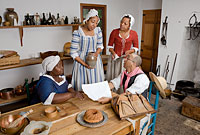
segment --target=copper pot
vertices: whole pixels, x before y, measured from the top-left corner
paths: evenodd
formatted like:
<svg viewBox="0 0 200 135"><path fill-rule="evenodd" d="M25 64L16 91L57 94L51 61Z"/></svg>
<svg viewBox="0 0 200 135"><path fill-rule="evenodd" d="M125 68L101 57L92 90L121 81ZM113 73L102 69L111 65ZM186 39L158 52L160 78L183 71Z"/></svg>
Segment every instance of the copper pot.
<svg viewBox="0 0 200 135"><path fill-rule="evenodd" d="M15 89L15 93L14 91L15 95L19 95L17 96L25 94L25 90L23 86L22 85L18 85Z"/></svg>
<svg viewBox="0 0 200 135"><path fill-rule="evenodd" d="M0 94L2 99L10 99L14 97L14 88L4 88L6 89L2 89L0 92L2 94Z"/></svg>
<svg viewBox="0 0 200 135"><path fill-rule="evenodd" d="M11 134L9 135L15 134L22 128L25 123L25 119L24 119L20 122L19 123L16 127L12 128L7 128L9 124L18 118L22 116L20 115L6 115L8 116L4 116L4 117L0 119L0 128L1 132L3 132L5 134Z"/></svg>

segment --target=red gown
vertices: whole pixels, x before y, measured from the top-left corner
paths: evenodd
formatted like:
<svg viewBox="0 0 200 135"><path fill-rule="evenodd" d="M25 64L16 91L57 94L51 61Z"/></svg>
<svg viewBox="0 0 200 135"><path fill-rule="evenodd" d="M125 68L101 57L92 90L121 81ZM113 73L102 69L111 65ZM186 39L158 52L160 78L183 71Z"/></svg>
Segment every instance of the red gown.
<svg viewBox="0 0 200 135"><path fill-rule="evenodd" d="M111 32L108 45L109 49L111 47L113 47L115 52L118 56L124 55L122 54L125 54L126 51L131 49L131 47L139 48L138 47L138 36L136 31L130 30L130 32L128 38L124 39L121 36L120 38L119 31L121 29L117 28L119 29L115 29Z"/></svg>

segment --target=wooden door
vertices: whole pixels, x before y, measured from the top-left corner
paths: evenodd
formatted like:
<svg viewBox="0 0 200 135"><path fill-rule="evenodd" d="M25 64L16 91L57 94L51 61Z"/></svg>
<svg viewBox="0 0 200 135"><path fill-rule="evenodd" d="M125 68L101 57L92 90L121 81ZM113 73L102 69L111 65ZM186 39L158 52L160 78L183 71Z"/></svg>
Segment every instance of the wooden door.
<svg viewBox="0 0 200 135"><path fill-rule="evenodd" d="M98 25L98 27L100 27L102 31L103 37L103 46L104 44L103 54L106 54L106 26L107 10L107 6L105 5L91 4L87 4L81 3L80 6L81 10L80 8L81 14L81 20L83 23L83 19L84 21L86 15L89 11L91 9L96 9L98 12L98 16L99 14L100 21Z"/></svg>
<svg viewBox="0 0 200 135"><path fill-rule="evenodd" d="M143 21L142 30L141 47L142 67L143 71L146 73L150 72L151 71L156 72L157 59L158 49L159 38L160 26L161 10L159 9L157 10L144 10L143 13Z"/></svg>

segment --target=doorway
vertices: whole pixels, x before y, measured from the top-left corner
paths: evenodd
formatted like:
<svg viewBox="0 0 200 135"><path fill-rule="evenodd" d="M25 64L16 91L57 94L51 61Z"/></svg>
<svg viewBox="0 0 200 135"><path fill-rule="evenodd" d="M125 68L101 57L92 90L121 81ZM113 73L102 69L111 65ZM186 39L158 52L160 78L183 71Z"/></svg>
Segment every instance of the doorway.
<svg viewBox="0 0 200 135"><path fill-rule="evenodd" d="M142 31L141 46L141 50L142 64L142 68L145 73L147 73L151 71L155 73L156 71L157 59L158 51L159 35L160 29L161 13L161 9L157 9L155 10L143 10L143 18Z"/></svg>
<svg viewBox="0 0 200 135"><path fill-rule="evenodd" d="M102 31L103 39L103 44L104 48L103 50L103 54L106 54L106 34L107 22L106 24L107 20L107 6L105 5L94 4L90 4L80 3L81 20L83 23L83 19L84 20L86 15L89 11L91 9L96 9L98 12L98 16L99 14L100 21L98 25L98 27L100 27Z"/></svg>

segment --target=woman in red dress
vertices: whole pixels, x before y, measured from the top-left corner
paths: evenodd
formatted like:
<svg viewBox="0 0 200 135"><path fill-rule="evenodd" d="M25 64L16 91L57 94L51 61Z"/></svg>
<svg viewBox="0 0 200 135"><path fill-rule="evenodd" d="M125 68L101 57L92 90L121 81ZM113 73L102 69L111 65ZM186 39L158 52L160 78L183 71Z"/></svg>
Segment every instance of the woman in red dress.
<svg viewBox="0 0 200 135"><path fill-rule="evenodd" d="M134 19L130 14L125 14L122 18L120 24L120 28L116 29L113 30L110 35L108 46L109 50L111 53L111 55L108 61L108 65L106 78L109 82L112 79L116 78L122 71L123 69L123 57L127 55L138 51L138 36L136 31L130 29L133 25L135 20Z"/></svg>

